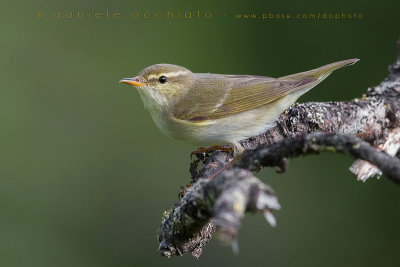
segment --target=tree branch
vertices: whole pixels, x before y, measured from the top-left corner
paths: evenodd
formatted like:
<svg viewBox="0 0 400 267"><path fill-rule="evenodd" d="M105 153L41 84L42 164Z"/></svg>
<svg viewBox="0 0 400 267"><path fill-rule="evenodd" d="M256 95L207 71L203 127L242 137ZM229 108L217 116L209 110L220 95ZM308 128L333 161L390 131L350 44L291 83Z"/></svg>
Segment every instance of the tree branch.
<svg viewBox="0 0 400 267"><path fill-rule="evenodd" d="M220 239L228 243L236 239L241 220L245 211L264 211L273 224L274 220L270 211L280 209L280 206L273 190L251 174L249 171L237 168L232 168L213 179L201 179L191 187L188 190L180 202L176 204L172 210L165 215L159 233L159 239L160 243L159 250L163 256L181 255L187 252L191 252L193 256L199 257L202 249L216 229Z"/></svg>
<svg viewBox="0 0 400 267"><path fill-rule="evenodd" d="M380 85L370 88L361 98L350 101L317 103L311 102L292 106L280 116L275 127L260 135L240 142L246 149L241 161L212 179L207 179L231 160L232 156L225 152L216 151L208 155L198 155L199 160L191 165L190 169L192 176L189 188L180 201L170 210L166 212L161 224L158 235L160 244L159 250L163 256L181 255L188 252L196 257L200 256L203 248L216 230L217 238L225 242L234 244L240 224L245 212L263 212L267 220L273 225L275 221L271 211L281 208L272 189L253 176L249 170L257 170L267 166L280 166L282 173L286 167L287 158L327 151L343 153L362 161L352 166L351 171L363 180L380 172L374 171L366 171L364 160L376 166L390 179L400 185L400 161L396 156L400 147L398 133L400 126L400 42L397 47L399 51L396 61L389 68L389 75ZM197 165L201 161L203 165L197 172Z"/></svg>
<svg viewBox="0 0 400 267"><path fill-rule="evenodd" d="M280 166L283 159L287 157L293 158L301 155L316 154L325 151L341 153L350 155L357 159L361 159L366 160L375 165L382 170L385 175L395 183L400 184L400 159L388 155L387 153L379 151L366 142L354 136L328 133L314 133L312 134L299 136L295 138L286 139L281 142L267 146L261 145L255 149L245 151L243 159L238 163L239 167L254 170L258 170L262 167L275 166Z"/></svg>

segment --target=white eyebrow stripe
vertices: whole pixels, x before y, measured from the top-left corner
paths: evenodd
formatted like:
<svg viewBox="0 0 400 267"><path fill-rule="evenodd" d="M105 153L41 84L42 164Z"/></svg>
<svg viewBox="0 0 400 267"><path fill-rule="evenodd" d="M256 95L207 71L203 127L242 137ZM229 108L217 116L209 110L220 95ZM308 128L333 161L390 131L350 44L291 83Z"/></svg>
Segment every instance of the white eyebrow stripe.
<svg viewBox="0 0 400 267"><path fill-rule="evenodd" d="M168 78L172 77L176 77L187 74L190 72L188 71L182 71L180 70L176 72L161 73L157 74L150 74L148 77L149 80L153 78L159 79L158 78L161 76L166 76Z"/></svg>

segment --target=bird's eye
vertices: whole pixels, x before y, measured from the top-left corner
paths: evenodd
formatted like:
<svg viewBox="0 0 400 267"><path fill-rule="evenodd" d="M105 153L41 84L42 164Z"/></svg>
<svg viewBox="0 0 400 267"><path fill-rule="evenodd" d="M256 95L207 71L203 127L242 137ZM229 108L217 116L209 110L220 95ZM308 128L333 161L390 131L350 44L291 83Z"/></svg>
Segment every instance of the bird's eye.
<svg viewBox="0 0 400 267"><path fill-rule="evenodd" d="M166 83L167 81L167 80L166 76L160 76L159 78L159 82L162 84Z"/></svg>

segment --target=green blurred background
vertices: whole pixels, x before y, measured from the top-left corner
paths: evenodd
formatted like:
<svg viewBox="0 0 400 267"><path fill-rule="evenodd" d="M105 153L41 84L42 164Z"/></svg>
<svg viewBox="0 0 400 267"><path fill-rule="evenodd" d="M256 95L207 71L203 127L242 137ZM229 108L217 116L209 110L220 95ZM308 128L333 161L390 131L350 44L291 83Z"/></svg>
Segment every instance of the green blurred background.
<svg viewBox="0 0 400 267"><path fill-rule="evenodd" d="M163 211L175 204L180 187L189 181L189 153L197 147L169 139L157 129L133 88L117 83L121 78L133 76L145 67L157 63L171 63L185 66L196 72L281 76L307 70L338 60L356 57L362 59L356 65L336 72L316 88L301 98L301 102L309 101L348 100L362 95L369 86L378 84L387 74L387 67L394 61L396 40L399 36L399 1L285 1L201 2L139 1L40 1L1 1L0 128L0 266L185 266L192 264L199 266L243 266L393 266L399 264L398 251L400 215L399 187L384 178L358 182L347 170L353 160L343 155L327 154L291 160L287 173L278 176L272 168L255 174L275 189L283 209L275 214L279 225L273 230L260 215L249 215L244 219L239 238L240 254L235 256L229 247L220 246L214 239L206 248L198 261L188 255L167 260L158 255L156 234ZM236 20L235 13L304 13L362 13L363 19L319 20ZM190 11L194 17L209 11L213 19L158 19L130 18L131 12L160 11L165 13L169 10L176 13ZM120 19L76 19L76 11L106 11L120 11ZM51 15L58 10L74 12L74 19L54 19ZM44 11L45 17L37 18L38 11Z"/></svg>

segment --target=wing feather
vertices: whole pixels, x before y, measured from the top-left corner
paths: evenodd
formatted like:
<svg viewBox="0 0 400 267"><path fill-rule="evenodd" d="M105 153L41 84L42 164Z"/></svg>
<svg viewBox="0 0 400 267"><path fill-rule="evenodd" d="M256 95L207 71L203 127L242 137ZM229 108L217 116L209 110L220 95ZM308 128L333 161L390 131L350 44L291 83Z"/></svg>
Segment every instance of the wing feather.
<svg viewBox="0 0 400 267"><path fill-rule="evenodd" d="M174 109L174 114L175 118L195 122L202 122L209 120L222 118L257 108L279 99L289 94L305 88L311 88L327 77L332 71L341 67L353 64L359 60L355 59L350 59L329 64L313 70L278 78L274 78L261 76L242 75L202 74L196 74L196 81L185 97L175 104Z"/></svg>

